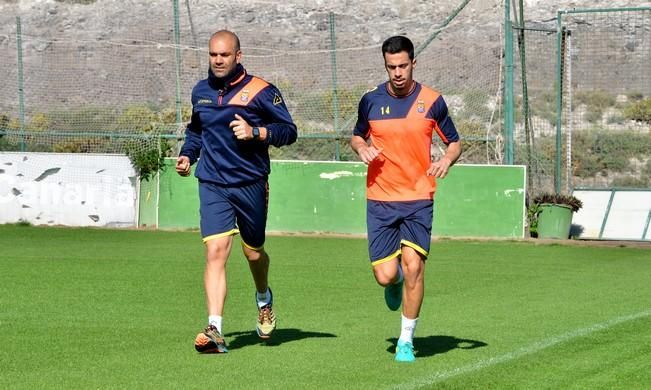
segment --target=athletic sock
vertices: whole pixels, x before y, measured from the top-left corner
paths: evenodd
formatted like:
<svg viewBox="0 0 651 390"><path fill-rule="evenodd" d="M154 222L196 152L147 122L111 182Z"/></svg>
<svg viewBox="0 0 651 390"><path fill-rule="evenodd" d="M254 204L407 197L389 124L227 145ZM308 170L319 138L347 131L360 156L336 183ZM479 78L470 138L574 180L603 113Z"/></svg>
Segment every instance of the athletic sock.
<svg viewBox="0 0 651 390"><path fill-rule="evenodd" d="M209 325L211 325L215 326L220 334L222 333L222 320L223 320L222 316L216 315L210 315L208 321Z"/></svg>
<svg viewBox="0 0 651 390"><path fill-rule="evenodd" d="M414 319L410 319L401 314L401 333L398 341L413 343L413 339L418 319L418 318Z"/></svg>
<svg viewBox="0 0 651 390"><path fill-rule="evenodd" d="M261 308L271 302L271 295L268 287L264 293L262 293L256 292L256 296L258 307Z"/></svg>

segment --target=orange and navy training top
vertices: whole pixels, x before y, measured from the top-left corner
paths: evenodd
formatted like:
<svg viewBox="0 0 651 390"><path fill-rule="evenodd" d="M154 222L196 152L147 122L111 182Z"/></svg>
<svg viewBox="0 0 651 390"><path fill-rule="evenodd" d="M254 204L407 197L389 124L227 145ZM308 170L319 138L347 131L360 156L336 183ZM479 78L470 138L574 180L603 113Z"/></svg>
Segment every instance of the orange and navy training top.
<svg viewBox="0 0 651 390"><path fill-rule="evenodd" d="M434 130L446 145L460 139L452 119L448 115L448 108L442 96L437 92L419 83L415 83L415 87L409 95L399 97L391 94L385 83L364 94L359 104L357 122L352 134L371 140L371 144L381 151L380 155L369 164L367 178L367 196L368 200L387 201L405 201L433 199L436 186L435 177L426 175L431 163L431 152L432 138Z"/></svg>

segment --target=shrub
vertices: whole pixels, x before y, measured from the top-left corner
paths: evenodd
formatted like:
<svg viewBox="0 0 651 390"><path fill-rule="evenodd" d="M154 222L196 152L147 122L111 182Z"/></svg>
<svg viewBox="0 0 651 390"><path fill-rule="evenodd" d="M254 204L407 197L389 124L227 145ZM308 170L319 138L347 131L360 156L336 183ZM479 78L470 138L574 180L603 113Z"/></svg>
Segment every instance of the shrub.
<svg viewBox="0 0 651 390"><path fill-rule="evenodd" d="M144 105L134 105L136 106L131 106L125 109L117 120L118 131L132 132L134 130L146 133L151 132L154 128L154 123L158 121L156 113L151 109Z"/></svg>
<svg viewBox="0 0 651 390"><path fill-rule="evenodd" d="M556 109L556 97L554 93L550 92L545 92L539 95L529 97L529 104L530 116L536 116L545 119L549 124L555 125L557 120ZM523 111L523 108L519 108L519 111Z"/></svg>
<svg viewBox="0 0 651 390"><path fill-rule="evenodd" d="M171 150L171 145L165 140L159 137L158 142L147 142L147 145L143 145L141 141L129 141L126 146L126 153L141 180L149 181L152 177L165 168L164 159Z"/></svg>
<svg viewBox="0 0 651 390"><path fill-rule="evenodd" d="M616 99L613 95L600 91L591 91L589 92L580 92L576 94L576 101L577 105L584 104L587 111L585 117L586 120L592 123L596 123L601 121L605 109L616 105Z"/></svg>
<svg viewBox="0 0 651 390"><path fill-rule="evenodd" d="M570 207L574 213L575 212L581 209L583 205L579 199L572 195L552 193L542 193L533 198L532 204L542 205L543 204L549 204L564 205Z"/></svg>
<svg viewBox="0 0 651 390"><path fill-rule="evenodd" d="M50 119L46 114L42 113L36 113L32 118L28 125L26 126L26 130L31 131L47 131L50 127Z"/></svg>
<svg viewBox="0 0 651 390"><path fill-rule="evenodd" d="M629 101L633 101L633 102L641 100L645 97L644 96L641 92L637 91L632 91L626 94Z"/></svg>
<svg viewBox="0 0 651 390"><path fill-rule="evenodd" d="M651 136L630 131L612 132L601 130L593 130L573 133L572 162L574 175L584 178L593 177L600 173L613 172L623 172L630 167L630 158L634 157L643 160L648 156L651 149Z"/></svg>
<svg viewBox="0 0 651 390"><path fill-rule="evenodd" d="M631 120L648 123L651 124L651 97L643 100L636 101L624 109L624 117Z"/></svg>
<svg viewBox="0 0 651 390"><path fill-rule="evenodd" d="M639 178L632 176L626 176L622 177L617 177L612 180L611 185L616 187L637 188L644 188L648 187L649 183L648 176Z"/></svg>

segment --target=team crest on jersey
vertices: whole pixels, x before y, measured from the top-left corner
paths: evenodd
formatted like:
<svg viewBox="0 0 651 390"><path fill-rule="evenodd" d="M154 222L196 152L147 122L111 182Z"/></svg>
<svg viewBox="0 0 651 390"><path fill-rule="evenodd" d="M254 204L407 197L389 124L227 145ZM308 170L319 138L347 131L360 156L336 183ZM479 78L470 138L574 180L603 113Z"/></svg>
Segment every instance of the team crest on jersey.
<svg viewBox="0 0 651 390"><path fill-rule="evenodd" d="M282 103L282 99L279 94L275 94L273 100L273 105L277 105L281 103Z"/></svg>
<svg viewBox="0 0 651 390"><path fill-rule="evenodd" d="M240 100L243 102L247 102L249 98L249 93L251 92L247 89L244 89L241 94L240 96Z"/></svg>
<svg viewBox="0 0 651 390"><path fill-rule="evenodd" d="M417 103L417 111L420 113L424 113L425 111L425 102L422 100L418 100Z"/></svg>

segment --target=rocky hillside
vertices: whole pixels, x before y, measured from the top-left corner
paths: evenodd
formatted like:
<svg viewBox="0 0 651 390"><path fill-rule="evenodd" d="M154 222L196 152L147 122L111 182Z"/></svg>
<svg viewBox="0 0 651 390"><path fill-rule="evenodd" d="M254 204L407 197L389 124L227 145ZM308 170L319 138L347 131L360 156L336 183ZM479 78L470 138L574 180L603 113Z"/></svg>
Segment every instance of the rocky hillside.
<svg viewBox="0 0 651 390"><path fill-rule="evenodd" d="M16 105L16 16L21 18L27 95L43 92L33 86L48 86L48 98L57 103L80 103L99 100L110 103L118 102L125 94L139 100L144 96L160 101L175 96L174 9L170 0L0 0L0 66L10 71L0 76L0 109L9 105L14 112ZM283 1L261 0L178 0L178 15L183 62L182 87L185 95L196 79L205 75L206 61L205 48L208 37L217 29L226 28L236 31L241 37L247 67L276 83L285 80L302 89L328 89L330 80L330 14L334 15L338 59L339 83L372 85L384 77L377 52L379 44L389 35L406 34L417 44L426 42L463 1L459 0L295 0ZM485 88L498 82L502 42L503 0L472 0L429 47L421 63L421 74L436 75L437 79L421 80L447 90L461 84L470 88ZM525 0L525 18L529 26L554 28L557 9L596 7L604 3L599 0ZM607 7L634 6L651 6L651 2L634 0L610 0ZM554 38L550 36L546 57L553 60ZM44 103L45 96L31 95L31 102ZM546 85L550 82L546 76L536 78ZM75 81L84 86L69 87ZM108 85L119 86L107 91Z"/></svg>
<svg viewBox="0 0 651 390"><path fill-rule="evenodd" d="M337 28L342 34L337 46L347 47L380 42L389 34L403 33L418 37L429 34L434 26L438 25L463 1L459 0L377 0L365 1L343 0L300 0L282 1L260 0L217 1L197 0L179 0L179 12L182 22L187 22L185 33L194 33L195 37L204 37L215 29L223 27L250 32L246 37L247 47L272 47L277 43L296 48L314 48L315 42L310 38L328 30L327 14L332 11L336 16ZM154 38L161 33L160 21L171 22L173 15L172 1L165 0L0 0L0 41L13 32L16 16L21 16L26 33L44 37L54 37L62 35L101 39L108 39L112 37L141 38L144 30L149 31ZM469 36L475 35L486 36L485 32L492 33L503 20L502 0L472 0L459 16ZM602 7L604 2L599 0L525 0L525 19L532 25L545 24L554 18L558 9ZM651 6L651 2L632 0L610 0L607 7L640 6Z"/></svg>

